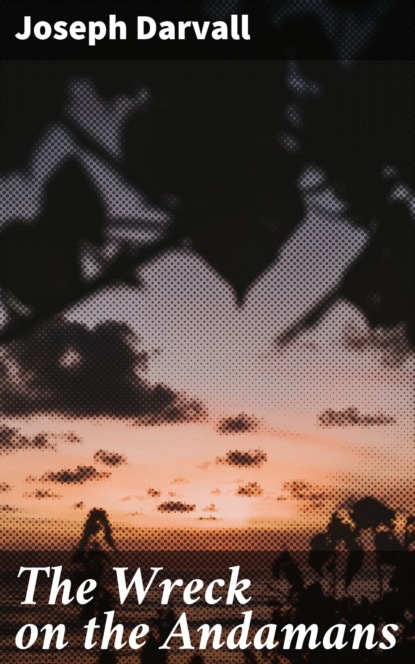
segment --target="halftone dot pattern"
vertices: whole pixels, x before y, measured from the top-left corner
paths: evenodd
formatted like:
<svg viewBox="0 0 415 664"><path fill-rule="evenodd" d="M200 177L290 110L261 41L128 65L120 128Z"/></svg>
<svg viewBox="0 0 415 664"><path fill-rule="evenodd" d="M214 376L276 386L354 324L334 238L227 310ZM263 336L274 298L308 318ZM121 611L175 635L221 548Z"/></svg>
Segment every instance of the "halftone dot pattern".
<svg viewBox="0 0 415 664"><path fill-rule="evenodd" d="M323 84L287 66L287 96L270 143L287 162L294 200L283 201L289 218L297 219L298 201L304 214L269 258L253 263L250 280L239 291L240 261L235 272L226 272L226 262L268 249L259 236L275 241L281 228L266 184L255 182L262 215L257 227L239 209L225 253L216 234L198 235L197 224L168 241L183 204L183 191L140 191L123 162L123 127L133 116L144 119L159 111L150 91L137 80L137 88L104 100L93 80L68 80L69 103L39 140L26 173L7 174L2 181L6 195L0 213L7 229L31 232L42 222L50 237L52 189L66 163L74 164L83 190L71 191L64 204L91 211L79 234L67 233L65 240L73 249L66 264L58 260L43 273L39 288L47 286L60 307L58 315L41 317L40 324L2 348L0 454L5 460L0 484L3 543L2 570L13 570L6 578L7 601L16 606L16 563L22 560L59 564L59 551L76 583L93 575L99 586L91 606L49 607L47 621L68 623L70 648L46 657L61 662L74 661L177 663L260 662L262 653L209 649L199 654L158 650L184 608L179 596L161 610L157 602L138 610L136 604L120 608L108 574L111 566L165 566L173 578L216 578L238 564L253 584L253 603L243 607L212 606L200 616L189 608L192 636L200 622L237 624L242 609L253 607L256 627L272 622L333 624L334 620L350 624L399 622L410 637L401 639L391 659L365 651L366 662L412 661L415 606L413 600L414 493L412 476L414 350L408 331L413 324L403 306L391 324L369 325L364 308L342 289L343 278L370 244L373 227L350 222L347 190L304 151L309 106L325 93ZM140 619L151 624L151 636L142 650L85 651L82 647L83 624L115 608L118 620L131 629ZM4 299L4 320L47 311L47 303L13 281ZM339 653L312 651L269 654L269 662L331 662ZM7 617L0 661L13 661L15 632L30 614ZM46 255L61 257L59 236L39 262L19 235L34 280L38 279ZM20 654L16 662L45 655L37 648ZM362 653L346 649L348 660L359 662ZM327 11L330 30L334 29L336 7ZM267 505L284 517L272 522ZM226 4L215 3L214 11L223 16ZM238 527L239 510L249 517ZM322 63L322 82L330 78ZM136 436L127 445L126 430ZM274 188L286 195L277 178ZM206 182L200 193L208 201ZM178 154L177 169L185 170ZM350 54L360 45L350 42ZM99 215L92 204L99 198Z"/></svg>
<svg viewBox="0 0 415 664"><path fill-rule="evenodd" d="M250 450L246 451L236 450L228 451L224 457L216 457L216 463L239 467L259 467L267 461L267 453L260 449L255 450Z"/></svg>
<svg viewBox="0 0 415 664"><path fill-rule="evenodd" d="M66 110L67 115L74 123L113 157L119 160L122 156L122 127L129 115L137 111L145 111L150 101L150 94L143 88L138 90L134 96L119 95L110 101L102 99L90 81L80 80L74 80L71 85L69 91L70 98Z"/></svg>
<svg viewBox="0 0 415 664"><path fill-rule="evenodd" d="M243 413L242 413L234 417L223 418L218 424L217 427L218 432L225 435L254 432L259 428L259 423L256 418Z"/></svg>
<svg viewBox="0 0 415 664"><path fill-rule="evenodd" d="M62 498L62 495L56 493L48 489L44 490L40 489L36 489L35 491L31 492L27 492L23 495L28 498L34 498L38 500L50 499L54 500Z"/></svg>
<svg viewBox="0 0 415 664"><path fill-rule="evenodd" d="M362 0L361 2L345 0L282 0L278 2L272 1L263 4L260 10L267 18L267 22L283 28L286 24L291 22L300 35L302 30L307 30L310 24L310 18L315 19L319 25L322 33L330 42L338 57L345 61L352 60L359 56L362 50L373 36L393 6L392 0ZM244 3L237 0L205 0L204 6L209 17L215 20L229 20L229 15L243 11Z"/></svg>

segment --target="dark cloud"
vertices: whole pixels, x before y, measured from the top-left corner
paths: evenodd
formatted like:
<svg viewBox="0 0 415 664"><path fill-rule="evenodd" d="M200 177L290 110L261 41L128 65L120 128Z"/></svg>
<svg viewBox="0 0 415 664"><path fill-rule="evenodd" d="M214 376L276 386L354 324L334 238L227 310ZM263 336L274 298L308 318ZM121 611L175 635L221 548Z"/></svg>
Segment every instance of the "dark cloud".
<svg viewBox="0 0 415 664"><path fill-rule="evenodd" d="M244 451L238 450L228 451L224 457L217 457L216 462L217 464L233 466L234 467L259 467L267 461L267 454L262 450L257 449L253 450Z"/></svg>
<svg viewBox="0 0 415 664"><path fill-rule="evenodd" d="M34 498L39 500L48 499L61 499L62 495L57 494L53 492L48 489L36 489L36 490L30 493L26 493L23 495L27 498Z"/></svg>
<svg viewBox="0 0 415 664"><path fill-rule="evenodd" d="M73 509L76 510L84 510L85 508L85 503L82 501L78 501L80 502L75 502L73 505Z"/></svg>
<svg viewBox="0 0 415 664"><path fill-rule="evenodd" d="M160 504L157 509L161 512L167 512L171 513L173 512L184 513L188 513L194 511L196 507L196 505L183 502L179 501L167 501Z"/></svg>
<svg viewBox="0 0 415 664"><path fill-rule="evenodd" d="M147 493L150 497L155 498L157 498L161 496L163 491L152 488L147 489Z"/></svg>
<svg viewBox="0 0 415 664"><path fill-rule="evenodd" d="M5 482L0 482L0 493L4 493L9 492L11 491L13 487L7 483Z"/></svg>
<svg viewBox="0 0 415 664"><path fill-rule="evenodd" d="M92 331L80 323L68 322L60 319L40 328L30 335L20 339L9 346L2 361L2 383L0 389L4 412L17 415L39 412L54 412L74 416L104 416L135 417L138 424L159 424L202 420L206 415L204 407L197 401L188 399L162 384L151 385L145 377L149 355L137 349L138 340L126 324L108 322L98 325ZM76 356L76 362L68 360Z"/></svg>
<svg viewBox="0 0 415 664"><path fill-rule="evenodd" d="M118 467L127 464L127 458L123 455L119 453L102 450L98 450L93 457L95 461L104 465L112 467Z"/></svg>
<svg viewBox="0 0 415 664"><path fill-rule="evenodd" d="M22 450L49 450L56 451L56 444L47 433L40 433L33 436L28 436L21 434L20 430L6 425L0 425L0 455L5 455Z"/></svg>
<svg viewBox="0 0 415 664"><path fill-rule="evenodd" d="M18 507L10 505L11 504L4 504L0 505L0 512L7 513L15 513L20 511L20 509Z"/></svg>
<svg viewBox="0 0 415 664"><path fill-rule="evenodd" d="M258 430L260 424L257 419L244 413L242 413L234 417L230 417L220 420L217 427L217 431L221 434L225 435L234 434L250 433Z"/></svg>
<svg viewBox="0 0 415 664"><path fill-rule="evenodd" d="M259 486L257 482L251 482L244 485L240 485L236 491L236 495L240 496L249 497L257 497L263 495L263 489Z"/></svg>
<svg viewBox="0 0 415 664"><path fill-rule="evenodd" d="M88 481L95 481L109 478L112 474L109 472L99 471L92 466L83 466L79 465L74 469L65 469L57 471L50 471L42 475L38 480L42 482L50 482L60 484L82 484Z"/></svg>
<svg viewBox="0 0 415 664"><path fill-rule="evenodd" d="M349 407L345 409L337 411L329 408L319 415L318 420L321 427L344 427L359 426L363 427L380 426L395 424L396 422L395 418L380 412L373 414L367 414L361 413L356 407Z"/></svg>
<svg viewBox="0 0 415 664"><path fill-rule="evenodd" d="M408 340L406 330L404 325L399 325L391 327L384 327L380 326L372 329L365 325L359 325L354 322L350 322L345 328L343 335L343 344L350 350L358 352L367 351L376 351L381 353L384 364L391 365L398 365L405 361L409 356L413 355L413 348Z"/></svg>
<svg viewBox="0 0 415 664"><path fill-rule="evenodd" d="M219 520L218 517L211 515L210 515L206 517L204 516L198 517L198 520L201 521L217 521Z"/></svg>

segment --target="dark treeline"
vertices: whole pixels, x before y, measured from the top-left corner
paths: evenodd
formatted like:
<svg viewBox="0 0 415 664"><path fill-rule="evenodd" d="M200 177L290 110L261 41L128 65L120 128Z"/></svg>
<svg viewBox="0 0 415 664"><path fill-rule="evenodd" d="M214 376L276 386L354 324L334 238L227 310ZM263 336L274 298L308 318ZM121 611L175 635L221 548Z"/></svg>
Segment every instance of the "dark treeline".
<svg viewBox="0 0 415 664"><path fill-rule="evenodd" d="M325 529L311 538L308 551L294 553L286 550L277 555L271 570L274 581L268 585L271 595L262 599L272 609L268 622L277 624L280 631L285 625L317 625L322 634L336 624L344 624L347 629L355 625L374 625L377 635L384 624L398 624L397 644L389 650L382 650L377 647L367 648L363 645L353 650L351 641L341 650L308 649L306 640L304 648L298 650L293 647L284 651L284 658L294 664L314 664L333 661L334 651L337 662L358 662L387 664L398 661L407 664L414 660L415 648L415 517L398 513L373 497L365 497L352 503L349 507L333 513ZM92 617L102 617L106 611L115 609L116 600L105 585L105 568L111 566L111 552L116 550L108 517L103 510L93 509L87 518L81 540L73 559L77 570L76 577L79 583L86 578L94 578L99 585L93 602L83 608L79 617L82 626ZM144 664L166 664L169 660L169 651L158 649L166 640L175 624L177 607L168 606L159 608L147 619L152 631L136 658ZM282 655L263 650L258 653L250 649L238 655L240 661L253 663L265 660L273 664L283 662ZM110 650L102 652L97 656L100 663L116 663L123 655ZM189 664L203 664L203 656L195 652L189 659ZM269 577L269 570L263 569L264 579Z"/></svg>

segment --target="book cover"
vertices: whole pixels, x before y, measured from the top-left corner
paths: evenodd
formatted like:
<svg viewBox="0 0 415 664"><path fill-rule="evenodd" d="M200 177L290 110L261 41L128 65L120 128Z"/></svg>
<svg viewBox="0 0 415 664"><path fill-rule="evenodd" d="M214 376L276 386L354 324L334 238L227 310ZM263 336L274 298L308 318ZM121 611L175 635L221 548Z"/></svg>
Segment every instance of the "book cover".
<svg viewBox="0 0 415 664"><path fill-rule="evenodd" d="M165 2L7 2L1 7L0 128L0 386L1 663L78 662L164 664L322 664L326 662L409 663L415 656L414 354L415 334L415 243L413 6L406 2L321 0Z"/></svg>

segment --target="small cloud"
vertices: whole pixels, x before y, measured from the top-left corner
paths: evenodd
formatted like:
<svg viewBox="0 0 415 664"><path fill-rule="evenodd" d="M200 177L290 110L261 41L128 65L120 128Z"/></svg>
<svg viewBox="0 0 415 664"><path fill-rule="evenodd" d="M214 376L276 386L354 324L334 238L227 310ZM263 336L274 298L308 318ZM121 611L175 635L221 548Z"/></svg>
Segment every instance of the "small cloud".
<svg viewBox="0 0 415 664"><path fill-rule="evenodd" d="M21 434L19 429L7 426L8 425L0 425L0 455L5 455L24 450L49 450L56 451L56 443L51 440L51 436L46 433L40 433L33 436L28 436Z"/></svg>
<svg viewBox="0 0 415 664"><path fill-rule="evenodd" d="M266 453L260 449L256 449L245 451L238 450L228 451L224 457L216 457L216 464L233 466L234 467L259 467L265 463L268 458Z"/></svg>
<svg viewBox="0 0 415 664"><path fill-rule="evenodd" d="M159 391L165 390L171 401L163 410L161 414L156 416L152 413L149 417L147 414L135 422L136 425L142 425L157 426L165 424L175 424L201 422L207 419L207 410L203 404L194 399L189 399L182 395L176 394L168 387L161 384L154 389L159 388Z"/></svg>
<svg viewBox="0 0 415 664"><path fill-rule="evenodd" d="M198 520L201 521L217 521L219 520L218 517L211 515L210 515L206 517L204 516L198 517Z"/></svg>
<svg viewBox="0 0 415 664"><path fill-rule="evenodd" d="M134 511L129 513L128 512L128 516L132 516L135 517L139 516L141 517L146 515L142 512L136 511Z"/></svg>
<svg viewBox="0 0 415 664"><path fill-rule="evenodd" d="M166 512L173 513L171 512L184 513L188 513L194 511L196 507L196 505L183 502L179 501L168 501L159 505L157 509L161 512Z"/></svg>
<svg viewBox="0 0 415 664"><path fill-rule="evenodd" d="M308 512L321 509L332 503L338 501L344 491L344 485L337 487L323 486L302 480L294 480L292 481L284 482L282 486L283 490L287 494L276 497L276 501L284 501L290 499L297 501L302 512Z"/></svg>
<svg viewBox="0 0 415 664"><path fill-rule="evenodd" d="M391 425L396 423L395 418L380 412L373 414L364 414L354 407L350 407L343 410L338 411L331 409L326 410L318 416L319 425L323 427L346 427L359 426L363 427Z"/></svg>
<svg viewBox="0 0 415 664"><path fill-rule="evenodd" d="M73 505L73 509L76 510L84 510L85 508L85 503L82 501L78 501L80 502L75 502Z"/></svg>
<svg viewBox="0 0 415 664"><path fill-rule="evenodd" d="M213 465L211 461L207 461L196 465L196 467L202 470L207 470Z"/></svg>
<svg viewBox="0 0 415 664"><path fill-rule="evenodd" d="M44 489L38 489L30 493L26 493L23 495L27 498L34 498L39 500L48 499L61 499L62 495L57 494L53 492L48 489L42 490Z"/></svg>
<svg viewBox="0 0 415 664"><path fill-rule="evenodd" d="M259 486L257 482L252 482L245 485L239 486L235 494L239 496L250 497L257 497L263 495L263 489Z"/></svg>
<svg viewBox="0 0 415 664"><path fill-rule="evenodd" d="M7 513L15 513L20 511L20 509L18 507L10 505L11 504L2 504L4 505L0 505L0 512Z"/></svg>
<svg viewBox="0 0 415 664"><path fill-rule="evenodd" d="M0 493L4 493L9 492L11 491L13 487L5 482L0 482Z"/></svg>
<svg viewBox="0 0 415 664"><path fill-rule="evenodd" d="M128 495L120 499L121 502L127 502L135 500L139 501L143 501L147 498L143 495Z"/></svg>
<svg viewBox="0 0 415 664"><path fill-rule="evenodd" d="M222 491L220 490L222 489L216 488L211 491L212 496L213 495L221 495Z"/></svg>
<svg viewBox="0 0 415 664"><path fill-rule="evenodd" d="M161 490L157 490L153 488L149 488L147 491L147 494L152 498L158 498L162 495L162 491Z"/></svg>
<svg viewBox="0 0 415 664"><path fill-rule="evenodd" d="M0 455L5 455L23 450L56 451L58 442L73 444L81 444L83 441L78 435L72 432L59 434L44 432L40 432L32 436L22 434L18 428L0 425Z"/></svg>
<svg viewBox="0 0 415 664"><path fill-rule="evenodd" d="M205 506L203 509L204 512L209 512L214 513L212 512L217 512L217 508L215 504L212 503L212 504Z"/></svg>
<svg viewBox="0 0 415 664"><path fill-rule="evenodd" d="M96 452L93 457L95 461L104 465L112 467L118 467L127 464L127 458L123 455L119 453L115 452L106 451L101 449Z"/></svg>
<svg viewBox="0 0 415 664"><path fill-rule="evenodd" d="M50 471L42 475L38 480L42 482L51 482L59 484L82 484L88 481L96 481L109 478L112 473L98 471L92 466L83 466L79 465L74 469L65 469L57 471Z"/></svg>
<svg viewBox="0 0 415 664"><path fill-rule="evenodd" d="M178 496L177 492L172 491L168 491L170 492L167 492L168 497L173 498Z"/></svg>
<svg viewBox="0 0 415 664"><path fill-rule="evenodd" d="M221 434L225 435L234 434L250 433L258 430L260 423L257 419L244 413L242 413L234 417L230 417L220 420L217 427L217 431Z"/></svg>
<svg viewBox="0 0 415 664"><path fill-rule="evenodd" d="M83 444L83 442L82 438L75 433L73 432L70 432L63 434L59 437L61 438L63 442L65 442L69 444Z"/></svg>
<svg viewBox="0 0 415 664"><path fill-rule="evenodd" d="M44 432L43 433L39 433L29 439L30 443L30 447L33 449L49 449L56 450L56 446L55 443L52 443L50 435Z"/></svg>
<svg viewBox="0 0 415 664"><path fill-rule="evenodd" d="M178 477L180 478L174 478L176 479L172 480L171 484L188 484L189 482L190 481L184 478Z"/></svg>

